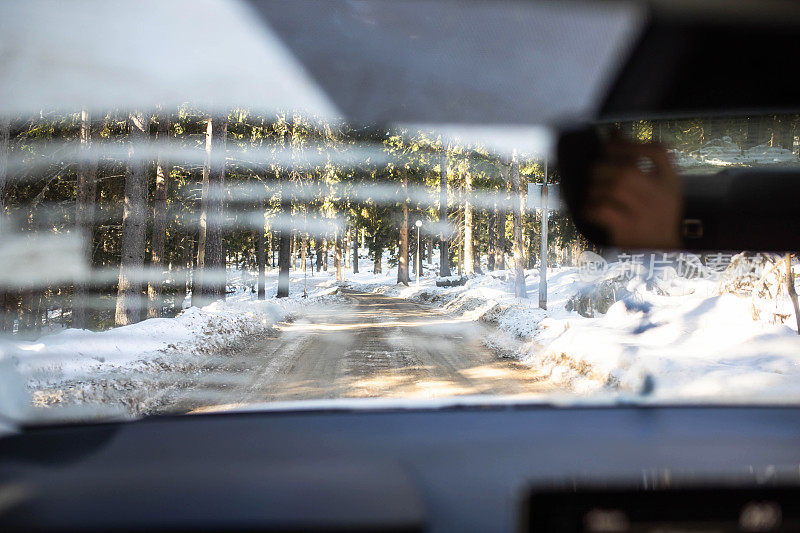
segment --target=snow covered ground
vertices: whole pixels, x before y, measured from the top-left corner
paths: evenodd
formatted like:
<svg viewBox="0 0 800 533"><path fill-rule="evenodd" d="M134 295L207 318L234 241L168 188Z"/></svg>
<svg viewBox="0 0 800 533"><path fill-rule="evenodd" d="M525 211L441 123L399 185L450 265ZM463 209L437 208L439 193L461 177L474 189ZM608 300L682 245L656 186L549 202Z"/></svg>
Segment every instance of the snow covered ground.
<svg viewBox="0 0 800 533"><path fill-rule="evenodd" d="M73 404L124 403L126 412L144 413L180 381L180 374L200 372L208 357L229 349L239 341L266 330L279 321L286 320L310 307L322 305L334 298L338 288L328 275L309 277L306 282L308 298L303 298L304 280L301 272L291 272L290 298L274 299L277 286L277 272L267 273L267 300L257 300L252 288L256 282L252 274L236 270L229 270L228 299L212 303L204 308L190 307L174 318L149 319L135 324L98 332L70 329L47 335L35 341L0 340L0 371L20 376L32 398L19 397L0 398L0 406L21 416L30 403L39 406Z"/></svg>
<svg viewBox="0 0 800 533"><path fill-rule="evenodd" d="M699 149L691 153L675 152L674 157L676 165L683 169L689 169L697 167L718 167L768 165L795 165L800 164L800 158L790 150L765 144L742 150L729 136L725 136L720 139L712 139Z"/></svg>
<svg viewBox="0 0 800 533"><path fill-rule="evenodd" d="M593 282L582 281L576 266L552 269L548 275L548 311L538 309L538 270L526 270L529 299L514 298L508 270L471 277L463 286L436 288L433 277L424 277L418 288L413 282L409 287L394 284L389 274L377 280L367 275L357 275L350 283L361 288L439 305L456 314L495 324L500 330L511 333L519 342L506 347L524 363L546 371L553 381L564 385L577 394L597 399L608 396L646 402L800 402L800 341L792 315L787 319L788 300L766 301L720 291L720 280L676 278L656 284L637 278L624 281L625 294L604 313L588 318L567 310L570 298L586 290ZM508 343L500 335L486 340L487 344ZM773 310L754 319L754 307ZM786 319L784 324L774 322L776 315Z"/></svg>
<svg viewBox="0 0 800 533"><path fill-rule="evenodd" d="M137 324L100 332L67 330L32 341L4 340L0 344L0 404L7 416L25 416L25 405L43 406L84 404L121 406L129 413L142 414L158 408L166 393L177 388L187 375L200 373L210 358L235 348L238 342L269 330L275 323L341 299L336 293L341 286L409 299L437 306L459 317L489 323L498 329L483 341L504 356L513 357L547 375L551 381L581 400L619 400L642 402L800 402L800 342L788 300L728 293L719 279L674 277L656 282L636 277L615 280L607 309L577 313L576 299L614 278L611 274L589 281L578 267L555 267L548 272L548 310L538 309L539 270L526 270L529 299L515 298L510 269L471 276L460 286L436 287L435 265L426 265L419 286L396 284L396 268L388 267L388 255L384 261L384 274L374 275L372 261L361 259L359 275L346 270L344 282L336 282L333 268L305 279L309 297L303 299L304 274L292 271L291 298L276 300L276 272L268 273L267 300L258 301L251 289L254 283L253 274L231 270L228 299L202 308L189 308L175 318L146 320ZM14 396L15 384L8 381L9 371L21 376L29 397Z"/></svg>

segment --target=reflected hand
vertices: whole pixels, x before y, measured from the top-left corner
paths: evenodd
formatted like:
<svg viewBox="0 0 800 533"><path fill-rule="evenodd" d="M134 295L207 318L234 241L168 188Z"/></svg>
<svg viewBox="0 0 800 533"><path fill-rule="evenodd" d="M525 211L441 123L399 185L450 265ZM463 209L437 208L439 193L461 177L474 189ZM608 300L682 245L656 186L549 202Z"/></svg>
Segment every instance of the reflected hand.
<svg viewBox="0 0 800 533"><path fill-rule="evenodd" d="M592 166L585 218L608 231L612 245L624 248L681 248L680 225L683 209L683 199L682 182L675 169L665 147L656 143L634 143L616 136L606 145L606 157Z"/></svg>

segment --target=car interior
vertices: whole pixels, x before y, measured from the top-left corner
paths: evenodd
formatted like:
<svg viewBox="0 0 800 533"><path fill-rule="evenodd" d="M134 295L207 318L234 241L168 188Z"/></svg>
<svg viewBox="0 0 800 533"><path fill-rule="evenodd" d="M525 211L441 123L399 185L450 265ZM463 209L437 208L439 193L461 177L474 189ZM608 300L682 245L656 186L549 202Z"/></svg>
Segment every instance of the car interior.
<svg viewBox="0 0 800 533"><path fill-rule="evenodd" d="M608 395L601 398L546 396L527 400L448 398L429 403L361 399L255 405L221 412L153 415L131 420L50 417L26 422L7 409L0 416L0 531L318 531L755 532L800 530L800 407L790 398L756 402L748 397L716 404L651 401L644 395ZM446 125L481 138L494 138L498 126L549 131L549 164L558 169L562 197L581 234L599 248L615 246L614 237L586 216L592 169L617 123L680 117L730 117L797 113L800 96L793 82L800 36L800 6L790 1L517 1L248 0L241 2L206 2L204 16L214 21L215 9L232 3L245 11L252 31L280 47L346 119L370 132L392 125ZM681 221L682 250L800 251L799 169L755 166L702 173L680 172L685 209ZM35 91L12 89L27 54L8 45L12 25L43 36L42 49L60 46L45 35L72 17L89 17L92 23L125 15L124 8L102 8L92 2L9 2L1 7L0 44L0 111L11 113L52 102L58 82L69 95L70 66L54 51L57 67L29 66L28 77L50 87ZM246 97L315 103L316 93L297 91L284 79L280 88L254 88ZM167 48L133 51L127 59L109 44L111 53L87 61L146 65L148 53L168 59L179 52ZM208 64L224 63L234 76L248 77L242 68L262 69L222 53ZM133 101L158 83L112 93L111 88L97 97ZM152 78L168 86L174 79L153 68ZM142 32L148 38L165 28L163 19ZM192 9L191 2L173 2L175 13ZM145 96L156 102L164 93Z"/></svg>

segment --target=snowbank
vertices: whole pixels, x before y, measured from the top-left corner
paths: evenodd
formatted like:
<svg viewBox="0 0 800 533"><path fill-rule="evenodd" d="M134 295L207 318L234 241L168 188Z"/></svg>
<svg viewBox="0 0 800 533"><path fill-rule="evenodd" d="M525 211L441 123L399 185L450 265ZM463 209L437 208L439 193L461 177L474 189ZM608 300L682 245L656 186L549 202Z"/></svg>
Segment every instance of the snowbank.
<svg viewBox="0 0 800 533"><path fill-rule="evenodd" d="M767 165L787 165L800 163L799 157L790 150L765 144L742 150L728 135L722 138L710 140L699 149L689 154L677 151L672 155L676 165L681 168L688 168L700 166L744 166Z"/></svg>
<svg viewBox="0 0 800 533"><path fill-rule="evenodd" d="M656 400L677 401L739 401L745 399L768 401L786 400L788 396L800 397L800 367L796 358L800 351L800 338L790 326L769 324L753 320L751 299L730 294L707 296L694 294L683 297L662 297L642 291L637 293L638 300L652 305L635 305L635 299L616 302L603 317L593 318L544 319L539 326L540 331L526 346L522 358L526 363L549 369L554 379L571 383L577 392L596 392L604 388L634 393Z"/></svg>
<svg viewBox="0 0 800 533"><path fill-rule="evenodd" d="M613 264L604 278L587 280L576 267L559 267L548 271L548 310L538 309L539 270L525 271L529 299L514 297L512 271L506 270L471 276L462 286L436 287L436 264L425 266L418 286L412 274L410 286L396 284L397 271L384 262L384 274L375 275L370 260L361 260L359 275L345 270L346 285L359 290L376 292L431 304L469 320L484 321L497 327L484 342L498 351L544 372L556 384L561 384L582 398L626 398L639 402L795 402L800 400L800 341L792 318L781 324L787 316L787 302L725 293L719 280L676 277L655 282L635 277L623 280ZM31 342L7 340L0 343L0 365L11 365L23 376L38 405L125 402L129 412L147 412L152 391L162 387L173 371L177 377L201 371L208 357L268 328L276 322L303 313L308 306L330 304L340 286L331 271L306 277L293 271L289 299L275 300L276 274L268 275L267 300L259 301L252 290L254 279L251 273L232 272L229 298L200 309L191 307L173 319L153 319L103 332L68 330ZM583 316L574 310L576 296L613 279L610 300Z"/></svg>
<svg viewBox="0 0 800 533"><path fill-rule="evenodd" d="M12 369L21 376L37 405L54 405L64 403L98 403L115 402L130 403L135 388L163 387L163 376L171 372L198 372L208 357L254 335L265 331L277 322L302 312L306 307L324 304L332 299L339 286L327 276L317 276L306 282L301 273L292 273L289 298L276 299L277 278L275 273L267 277L267 300L257 300L252 287L255 278L248 272L229 271L228 299L212 303L204 308L189 307L173 318L157 318L105 331L68 329L44 336L35 341L22 341L11 338L0 340L0 361L5 365L4 372ZM146 396L155 392L138 390L134 412L141 410ZM119 389L119 394L109 393L109 389ZM15 401L31 402L29 398ZM303 299L305 286L308 297Z"/></svg>
<svg viewBox="0 0 800 533"><path fill-rule="evenodd" d="M485 340L488 344L511 351L524 363L545 371L554 382L562 384L581 395L628 395L637 401L678 402L688 401L721 402L755 401L768 402L796 401L800 399L800 340L792 320L785 325L754 318L752 297L720 293L717 280L676 278L656 285L633 278L625 283L625 297L610 306L605 314L587 318L567 309L569 298L586 289L588 283L580 278L576 267L553 269L548 275L548 311L538 309L538 271L526 271L529 299L514 298L509 270L474 276L463 286L443 288L435 286L430 278L417 287L391 284L353 283L363 289L434 304L463 317L490 322L519 341L510 344L502 335Z"/></svg>
<svg viewBox="0 0 800 533"><path fill-rule="evenodd" d="M74 379L86 375L129 368L172 352L185 356L209 352L233 338L251 333L258 327L266 328L280 317L280 311L272 302L260 301L248 302L247 308L243 308L244 301L232 302L217 302L201 309L192 306L176 317L149 319L139 323L100 332L71 329L30 342L21 341L13 342L6 341L2 346L3 354L16 361L18 370L25 375L51 382L63 379Z"/></svg>

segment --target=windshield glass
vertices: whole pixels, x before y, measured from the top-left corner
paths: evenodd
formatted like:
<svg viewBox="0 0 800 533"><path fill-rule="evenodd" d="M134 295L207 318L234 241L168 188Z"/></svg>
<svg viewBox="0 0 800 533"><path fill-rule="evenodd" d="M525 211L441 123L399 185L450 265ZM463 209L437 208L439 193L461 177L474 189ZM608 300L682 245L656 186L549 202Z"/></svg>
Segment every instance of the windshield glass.
<svg viewBox="0 0 800 533"><path fill-rule="evenodd" d="M0 415L6 420L49 421L254 408L402 403L626 401L675 403L799 402L798 319L792 306L798 258L759 250L657 251L599 248L580 235L561 201L559 171L553 148L559 125L576 116L596 116L607 81L622 62L643 20L636 8L613 3L577 4L444 2L432 4L421 21L418 2L255 2L251 12L241 2L149 3L155 15L121 1L107 14L98 14L91 1L74 3L81 30L65 25L55 4L8 3L0 17L0 57L7 59L0 77ZM751 114L644 120L603 124L634 142L662 142L677 174L711 175L731 167L800 168L799 114ZM492 28L491 39L463 28ZM305 9L317 14L306 24Z"/></svg>
<svg viewBox="0 0 800 533"><path fill-rule="evenodd" d="M438 399L466 395L512 396L516 398L622 397L653 401L773 401L794 398L798 341L796 322L784 281L787 256L764 253L670 253L599 249L582 239L559 204L559 174L546 155L515 151L500 153L453 130L378 129L315 122L299 114L264 115L238 108L219 116L186 106L176 109L95 114L45 112L2 122L5 169L2 236L3 380L21 395L4 401L42 408L79 405L135 414L188 413L293 400L360 398ZM660 140L671 147L673 162L680 171L709 172L729 166L762 165L798 166L795 115L634 122L615 125L631 139ZM547 212L541 208L547 182Z"/></svg>

